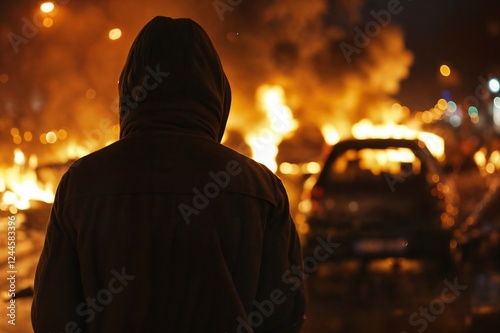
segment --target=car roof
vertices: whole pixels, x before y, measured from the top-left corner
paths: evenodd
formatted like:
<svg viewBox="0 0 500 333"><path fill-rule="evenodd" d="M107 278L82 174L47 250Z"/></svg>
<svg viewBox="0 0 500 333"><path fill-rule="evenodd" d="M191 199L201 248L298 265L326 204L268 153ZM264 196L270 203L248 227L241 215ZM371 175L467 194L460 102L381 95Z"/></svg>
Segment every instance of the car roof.
<svg viewBox="0 0 500 333"><path fill-rule="evenodd" d="M425 147L425 144L421 141L417 139L400 139L386 138L373 138L369 139L349 139L343 140L332 146L335 150L340 149L353 149L374 148L378 148L399 147L413 149L421 149Z"/></svg>

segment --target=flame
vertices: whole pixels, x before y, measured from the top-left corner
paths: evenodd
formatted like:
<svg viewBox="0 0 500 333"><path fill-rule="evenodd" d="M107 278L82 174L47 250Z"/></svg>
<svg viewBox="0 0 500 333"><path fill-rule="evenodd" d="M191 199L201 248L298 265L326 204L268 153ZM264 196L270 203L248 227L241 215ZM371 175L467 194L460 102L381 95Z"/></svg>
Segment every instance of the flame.
<svg viewBox="0 0 500 333"><path fill-rule="evenodd" d="M337 143L340 139L340 136L338 132L334 126L330 124L325 124L327 125L322 126L321 131L323 135L325 142L329 145L333 145Z"/></svg>
<svg viewBox="0 0 500 333"><path fill-rule="evenodd" d="M259 162L265 165L275 173L278 168L275 159L278 153L278 146L282 140L290 135L297 128L298 124L294 118L291 110L286 104L285 90L280 86L262 85L257 90L257 97L259 109L265 111L267 118L267 126L257 133L250 133L244 138L252 149L254 159Z"/></svg>
<svg viewBox="0 0 500 333"><path fill-rule="evenodd" d="M402 174L403 170L403 163L407 166L411 164L411 170L416 173L420 173L421 166L419 161L411 150L407 148L377 149L373 149L365 148L357 152L353 150L349 150L335 161L334 168L335 172L340 174L346 172L350 161L358 161L360 169L368 171L375 175L379 175L384 172L396 175Z"/></svg>
<svg viewBox="0 0 500 333"><path fill-rule="evenodd" d="M358 139L377 138L413 139L418 139L423 141L433 156L434 156L440 161L444 161L445 157L444 139L436 134L424 131L414 130L405 125L396 124L392 122L380 125L374 125L369 119L364 119L354 125L353 126L351 131L353 136Z"/></svg>
<svg viewBox="0 0 500 333"><path fill-rule="evenodd" d="M0 203L0 210L9 210L13 215L19 210L25 210L31 207L30 200L36 200L48 203L52 203L54 199L54 187L52 183L42 184L38 181L35 169L38 165L38 159L36 155L31 155L27 158L20 148L14 149L14 166L4 169L0 175L0 192L2 192Z"/></svg>

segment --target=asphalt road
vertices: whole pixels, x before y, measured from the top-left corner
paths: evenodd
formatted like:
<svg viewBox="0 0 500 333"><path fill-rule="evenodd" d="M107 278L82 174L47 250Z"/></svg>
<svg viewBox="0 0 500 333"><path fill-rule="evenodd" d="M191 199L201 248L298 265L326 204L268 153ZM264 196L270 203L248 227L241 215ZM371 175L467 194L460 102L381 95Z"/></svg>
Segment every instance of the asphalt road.
<svg viewBox="0 0 500 333"><path fill-rule="evenodd" d="M447 332L462 333L497 332L500 322L500 275L494 273L480 274L465 267L444 276L437 273L436 267L418 262L404 262L395 268L392 260L385 260L372 264L368 270L360 274L354 263L340 264L324 264L315 275L309 278L310 302L303 333L409 333L418 332L437 333Z"/></svg>

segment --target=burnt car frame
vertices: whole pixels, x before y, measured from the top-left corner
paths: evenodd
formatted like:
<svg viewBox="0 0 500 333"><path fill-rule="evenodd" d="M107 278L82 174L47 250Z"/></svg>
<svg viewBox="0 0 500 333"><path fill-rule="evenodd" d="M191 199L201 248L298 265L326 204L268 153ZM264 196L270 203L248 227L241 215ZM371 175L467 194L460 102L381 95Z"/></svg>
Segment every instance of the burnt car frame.
<svg viewBox="0 0 500 333"><path fill-rule="evenodd" d="M306 227L302 239L306 256L311 252L317 237L326 237L342 245L332 254L331 259L354 258L365 260L394 257L437 260L441 264L448 266L453 263L452 234L458 210L456 192L453 186L447 182L438 162L429 151L423 141L403 139L348 139L335 144L332 148L319 174L304 191L300 208ZM364 155L371 155L376 159L380 157L393 164L386 170L380 166L368 165ZM395 156L394 161L388 161L387 156L391 155Z"/></svg>

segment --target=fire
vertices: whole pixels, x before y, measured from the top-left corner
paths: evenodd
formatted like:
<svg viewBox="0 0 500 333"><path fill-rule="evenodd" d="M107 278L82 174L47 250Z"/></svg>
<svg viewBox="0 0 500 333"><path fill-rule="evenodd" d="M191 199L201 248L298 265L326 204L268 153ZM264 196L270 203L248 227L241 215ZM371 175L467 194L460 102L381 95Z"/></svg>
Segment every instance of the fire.
<svg viewBox="0 0 500 333"><path fill-rule="evenodd" d="M325 124L321 129L325 142L329 145L333 145L337 143L340 139L340 136L338 132L334 126L330 124Z"/></svg>
<svg viewBox="0 0 500 333"><path fill-rule="evenodd" d="M267 118L267 126L257 133L249 133L245 139L252 149L254 159L259 162L265 165L274 172L278 169L275 159L278 153L278 146L282 140L292 133L297 128L298 124L294 118L291 110L286 104L285 90L280 86L262 85L257 90L258 108L266 112Z"/></svg>
<svg viewBox="0 0 500 333"><path fill-rule="evenodd" d="M2 192L0 203L0 209L5 211L8 210L14 215L19 210L25 210L31 207L30 200L36 200L48 203L52 203L54 199L54 187L52 183L42 184L37 180L36 168L38 165L38 159L36 155L30 155L28 159L20 149L16 148L14 152L13 166L4 169L0 175L0 192Z"/></svg>
<svg viewBox="0 0 500 333"><path fill-rule="evenodd" d="M414 130L406 126L389 122L382 125L374 125L369 119L364 119L352 126L352 136L357 139L378 138L412 139L418 139L424 142L431 154L441 161L444 161L445 157L444 139L436 134L424 131Z"/></svg>

